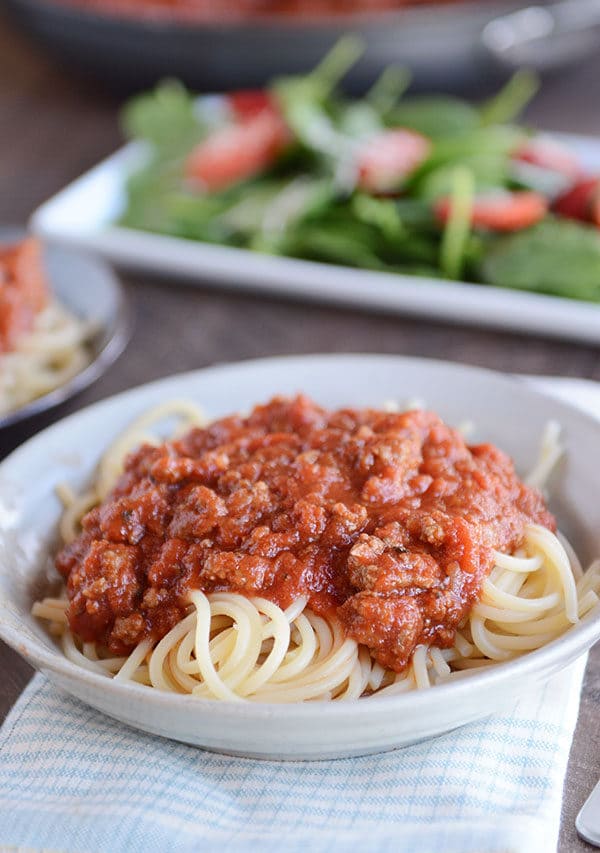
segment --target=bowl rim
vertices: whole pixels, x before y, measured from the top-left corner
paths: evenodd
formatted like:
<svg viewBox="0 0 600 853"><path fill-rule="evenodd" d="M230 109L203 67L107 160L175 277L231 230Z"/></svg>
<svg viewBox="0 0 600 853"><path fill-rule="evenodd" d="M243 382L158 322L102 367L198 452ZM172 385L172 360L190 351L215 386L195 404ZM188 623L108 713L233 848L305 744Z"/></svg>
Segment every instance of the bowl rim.
<svg viewBox="0 0 600 853"><path fill-rule="evenodd" d="M160 691L130 682L118 682L79 666L67 659L59 648L51 649L28 632L24 635L0 619L0 638L36 667L46 669L94 688L104 688L122 699L144 699L164 710L193 710L198 714L218 711L221 716L245 719L251 714L256 719L268 719L280 714L285 707L286 717L308 722L323 718L323 714L337 718L342 722L350 718L356 721L395 708L400 711L409 706L412 714L428 707L434 695L440 703L459 701L470 694L474 687L482 689L501 686L508 681L530 675L534 678L545 665L560 670L588 650L600 637L600 603L590 613L561 636L540 648L506 662L500 662L467 678L461 678L437 685L432 690L417 690L398 695L368 697L368 701L343 702L319 701L288 703L266 703L254 701L228 702ZM113 404L167 388L171 382L190 381L209 373L258 368L284 362L291 366L294 361L303 363L345 360L395 361L398 365L431 366L450 368L482 377L486 376L510 389L525 389L532 400L541 399L597 430L600 443L600 420L577 407L536 388L528 387L524 378L510 375L497 371L440 359L369 353L320 354L276 356L220 363L176 374L136 386L88 406L66 417L39 433L12 452L0 465L0 475L17 463L29 453L31 447L42 443L49 432L68 431L69 426L93 410L97 415ZM561 664L557 651L562 648L568 660ZM0 609L7 600L0 596ZM17 608L21 619L23 610Z"/></svg>

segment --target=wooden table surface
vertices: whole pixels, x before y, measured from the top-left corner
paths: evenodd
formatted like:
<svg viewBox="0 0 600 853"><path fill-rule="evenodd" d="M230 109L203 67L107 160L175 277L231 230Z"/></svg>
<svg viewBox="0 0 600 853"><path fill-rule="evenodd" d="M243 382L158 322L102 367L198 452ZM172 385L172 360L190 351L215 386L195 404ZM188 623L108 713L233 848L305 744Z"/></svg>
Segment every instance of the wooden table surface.
<svg viewBox="0 0 600 853"><path fill-rule="evenodd" d="M190 289L173 282L159 282L129 276L124 280L137 322L129 350L103 379L53 417L61 416L107 396L151 379L213 363L274 354L348 351L393 353L441 357L508 371L576 376L600 380L600 350L592 347L394 317L206 289ZM0 18L0 225L23 224L37 205L120 144L115 98L55 67ZM600 645L590 655L566 782L559 853L592 850L578 839L574 828L575 815L600 775ZM548 81L527 115L532 124L555 129L600 134L600 56ZM30 667L0 642L0 721L4 717L31 676ZM22 429L12 439L13 444L27 438L32 429ZM53 420L48 417L35 425L36 430ZM11 447L0 444L0 457Z"/></svg>

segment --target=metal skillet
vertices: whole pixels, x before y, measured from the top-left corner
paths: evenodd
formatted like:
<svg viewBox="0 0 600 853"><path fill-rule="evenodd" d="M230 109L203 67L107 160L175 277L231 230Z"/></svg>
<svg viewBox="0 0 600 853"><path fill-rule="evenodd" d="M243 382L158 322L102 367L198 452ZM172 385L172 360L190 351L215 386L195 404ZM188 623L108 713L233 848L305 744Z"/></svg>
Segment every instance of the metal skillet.
<svg viewBox="0 0 600 853"><path fill-rule="evenodd" d="M417 88L457 89L485 85L505 58L513 63L515 26L518 41L523 32L528 41L532 16L513 17L526 5L520 0L461 0L449 3L426 3L389 12L342 14L319 18L262 16L243 21L204 23L180 21L164 16L145 17L100 12L55 0L3 0L16 22L62 63L121 91L145 88L164 76L176 76L199 90L212 91L261 85L274 74L303 72L312 67L344 32L359 31L365 39L366 53L348 78L348 86L359 89L390 63L402 63L411 69ZM535 51L530 52L534 65L541 54L547 64L549 52L556 55L556 64L575 60L599 43L600 28L585 26L569 51L560 48L551 40L547 51L534 30ZM581 8L580 3L597 6L597 0L568 0L558 5ZM519 60L528 64L527 49L520 40ZM514 35L506 51L507 25ZM501 18L500 29L488 26ZM558 23L564 25L565 14Z"/></svg>

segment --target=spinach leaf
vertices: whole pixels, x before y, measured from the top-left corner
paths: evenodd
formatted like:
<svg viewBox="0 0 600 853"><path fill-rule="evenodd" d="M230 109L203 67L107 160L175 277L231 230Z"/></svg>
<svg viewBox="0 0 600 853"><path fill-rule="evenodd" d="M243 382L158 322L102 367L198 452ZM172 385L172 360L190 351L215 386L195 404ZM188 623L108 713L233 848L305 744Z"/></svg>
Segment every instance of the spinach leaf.
<svg viewBox="0 0 600 853"><path fill-rule="evenodd" d="M462 157L453 162L443 164L425 174L414 187L414 191L422 198L428 200L435 199L447 195L452 191L454 175L457 168L468 170L473 178L475 192L483 191L494 188L498 188L508 185L509 175L506 156L483 152Z"/></svg>
<svg viewBox="0 0 600 853"><path fill-rule="evenodd" d="M180 82L170 80L160 83L154 90L137 96L127 103L122 115L122 123L125 134L130 138L142 139L152 145L156 154L171 156L188 150L205 135L206 128L196 112L194 97Z"/></svg>
<svg viewBox="0 0 600 853"><path fill-rule="evenodd" d="M409 128L432 139L436 139L463 134L479 126L480 122L479 114L476 108L457 98L436 96L413 96L405 99L394 109L390 113L387 119L387 125Z"/></svg>
<svg viewBox="0 0 600 853"><path fill-rule="evenodd" d="M554 219L549 219L531 228L496 240L488 249L481 264L481 275L484 282L492 285L534 291L583 300L600 301L600 230L577 223Z"/></svg>

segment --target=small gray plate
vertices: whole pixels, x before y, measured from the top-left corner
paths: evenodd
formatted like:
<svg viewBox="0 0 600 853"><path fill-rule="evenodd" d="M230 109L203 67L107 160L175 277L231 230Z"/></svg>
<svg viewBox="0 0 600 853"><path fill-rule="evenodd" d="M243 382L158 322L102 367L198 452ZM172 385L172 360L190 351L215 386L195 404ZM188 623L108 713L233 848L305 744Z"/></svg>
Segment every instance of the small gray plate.
<svg viewBox="0 0 600 853"><path fill-rule="evenodd" d="M44 259L53 294L63 305L84 321L92 321L98 329L90 341L92 353L91 362L69 382L0 418L0 431L57 406L90 385L101 376L123 351L130 337L132 326L130 314L122 287L110 268L103 262L85 253L57 246L45 246ZM0 229L0 242L7 243L24 237L24 232L14 229Z"/></svg>

